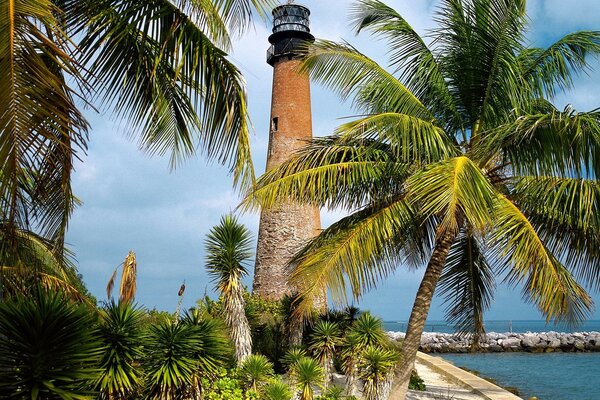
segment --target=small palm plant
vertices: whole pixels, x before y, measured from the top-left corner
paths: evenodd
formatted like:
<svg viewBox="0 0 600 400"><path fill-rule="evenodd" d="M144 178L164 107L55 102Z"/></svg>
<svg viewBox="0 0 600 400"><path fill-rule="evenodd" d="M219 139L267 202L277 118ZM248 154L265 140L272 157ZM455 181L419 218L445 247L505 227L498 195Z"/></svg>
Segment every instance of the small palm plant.
<svg viewBox="0 0 600 400"><path fill-rule="evenodd" d="M252 238L250 232L231 215L227 215L221 218L220 224L212 228L205 241L207 269L220 293L224 304L225 320L231 338L235 347L237 363L241 363L252 353L252 341L249 323L245 311L244 289L241 280L248 272L247 267L252 256Z"/></svg>
<svg viewBox="0 0 600 400"><path fill-rule="evenodd" d="M273 364L263 355L255 354L256 355L251 355L245 359L240 368L240 374L242 379L246 385L247 389L250 389L257 393L261 393L263 387L274 374Z"/></svg>
<svg viewBox="0 0 600 400"><path fill-rule="evenodd" d="M151 326L148 339L148 350L147 359L144 365L147 377L146 386L148 390L148 398L158 400L169 400L194 391L195 378L197 364L192 355L202 350L201 343L197 340L194 327L190 325L180 324L164 321L155 326Z"/></svg>
<svg viewBox="0 0 600 400"><path fill-rule="evenodd" d="M93 383L98 377L98 369L103 349L98 337L95 314L86 306L74 303L60 292L50 293L38 288L37 294L29 298L16 297L0 303L0 384L0 398L15 398L36 400L47 399L83 400L95 398Z"/></svg>
<svg viewBox="0 0 600 400"><path fill-rule="evenodd" d="M293 365L302 358L309 356L306 350L300 347L291 347L286 353L281 360L284 367L289 371Z"/></svg>
<svg viewBox="0 0 600 400"><path fill-rule="evenodd" d="M390 393L394 371L400 358L399 354L393 350L384 348L379 346L368 346L362 353L361 357L358 363L358 376L363 382L363 398L366 400L380 400L387 399Z"/></svg>
<svg viewBox="0 0 600 400"><path fill-rule="evenodd" d="M99 327L100 337L105 347L101 365L101 373L96 386L100 393L100 398L109 400L128 398L138 390L143 378L142 371L136 365L142 357L142 332L140 324L142 315L142 311L136 308L127 302L121 302L115 303L114 301L107 304L105 308L100 311L101 317L101 322Z"/></svg>
<svg viewBox="0 0 600 400"><path fill-rule="evenodd" d="M347 335L343 344L342 353L342 357L343 361L342 365L346 378L346 382L350 395L358 395L357 378L357 368L363 352L369 346L382 346L385 342L386 338L381 319L375 317L368 312L365 312L358 317Z"/></svg>
<svg viewBox="0 0 600 400"><path fill-rule="evenodd" d="M289 386L283 382L279 380L274 380L267 385L264 390L263 395L264 400L291 400L293 396L293 393Z"/></svg>
<svg viewBox="0 0 600 400"><path fill-rule="evenodd" d="M319 320L315 325L311 338L309 350L313 353L313 355L320 363L324 371L325 379L325 386L326 388L331 377L332 370L333 358L337 346L341 344L342 339L340 335L339 325L334 322Z"/></svg>
<svg viewBox="0 0 600 400"><path fill-rule="evenodd" d="M324 379L324 371L317 361L309 357L302 357L293 364L291 365L290 372L290 376L291 380L298 391L298 396L299 400L313 400L314 396L314 386L321 387Z"/></svg>

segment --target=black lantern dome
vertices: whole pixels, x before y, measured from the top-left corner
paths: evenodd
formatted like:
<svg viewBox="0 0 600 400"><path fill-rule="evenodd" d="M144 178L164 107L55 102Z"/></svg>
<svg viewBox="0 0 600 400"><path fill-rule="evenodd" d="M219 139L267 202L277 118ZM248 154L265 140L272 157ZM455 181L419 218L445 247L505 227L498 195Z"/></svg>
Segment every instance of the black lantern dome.
<svg viewBox="0 0 600 400"><path fill-rule="evenodd" d="M267 61L271 66L280 58L285 56L291 59L299 55L302 44L307 41L314 42L314 37L310 32L309 23L310 10L304 6L293 4L287 4L276 7L272 12L273 18L273 26L272 33L269 37L269 41L272 45L268 51L267 56Z"/></svg>

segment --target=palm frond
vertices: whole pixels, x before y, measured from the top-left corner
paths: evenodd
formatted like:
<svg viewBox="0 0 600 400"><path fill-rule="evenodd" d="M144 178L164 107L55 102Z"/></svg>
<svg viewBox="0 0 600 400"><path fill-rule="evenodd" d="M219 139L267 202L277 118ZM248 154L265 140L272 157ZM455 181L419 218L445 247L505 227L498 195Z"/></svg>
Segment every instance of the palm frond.
<svg viewBox="0 0 600 400"><path fill-rule="evenodd" d="M453 244L448 255L444 271L438 283L439 294L444 297L444 302L446 306L446 320L453 325L460 334L473 334L472 340L474 345L478 344L481 337L485 332L483 321L484 313L490 307L495 287L493 272L485 257L480 244L472 235L462 232Z"/></svg>
<svg viewBox="0 0 600 400"><path fill-rule="evenodd" d="M477 232L483 232L489 228L490 216L492 212L495 194L495 190L481 169L476 166L468 157L462 156L438 162L418 171L407 180L407 201L426 218L433 216L440 218L438 229L438 235L446 231L458 233L463 217Z"/></svg>
<svg viewBox="0 0 600 400"><path fill-rule="evenodd" d="M414 215L407 203L400 199L364 209L338 221L325 230L308 244L290 263L294 268L290 278L293 284L303 288L303 296L299 299L295 312L302 316L309 316L312 309L313 297L329 289L335 303L343 303L346 298L346 288L348 284L355 299L359 298L365 290L372 288L376 283L390 274L401 265L404 258L403 247L408 247L407 241L408 233L414 221Z"/></svg>
<svg viewBox="0 0 600 400"><path fill-rule="evenodd" d="M340 44L323 40L317 40L310 47L302 68L309 71L312 79L337 92L344 101L353 95L354 106L363 112L368 114L382 112L393 112L405 114L431 121L434 117L416 96L391 74L378 64L347 43Z"/></svg>
<svg viewBox="0 0 600 400"><path fill-rule="evenodd" d="M555 109L539 113L519 115L510 122L499 126L487 133L485 138L475 143L473 149L474 154L483 159L500 154L502 163L508 164L515 175L529 175L590 178L600 176L600 111L578 112L568 106L561 112Z"/></svg>
<svg viewBox="0 0 600 400"><path fill-rule="evenodd" d="M6 10L0 17L0 161L0 211L8 233L16 234L17 229L29 229L37 223L41 223L59 243L58 247L62 248L65 221L71 210L71 192L69 178L72 160L78 150L85 150L88 124L74 103L74 90L67 84L68 80L79 86L87 86L79 72L81 67L72 57L69 49L70 39L61 28L59 20L61 13L49 0L24 1L17 0L5 2ZM55 186L51 183L57 178L63 186Z"/></svg>
<svg viewBox="0 0 600 400"><path fill-rule="evenodd" d="M446 127L452 132L464 128L461 116L457 109L437 59L423 40L403 17L390 7L377 0L360 0L352 6L351 19L357 34L363 30L370 30L374 36L381 36L389 42L389 54L391 66L395 68L396 72L401 72L399 79L430 111L433 115L447 123ZM378 101L387 102L387 99L383 98ZM383 111L385 107L378 107Z"/></svg>
<svg viewBox="0 0 600 400"><path fill-rule="evenodd" d="M575 325L582 321L590 311L592 304L592 299L577 282L565 266L559 262L555 255L550 252L528 219L516 205L502 195L498 195L493 224L494 229L489 244L491 255L506 274L506 280L512 284L523 283L523 297L536 305L547 319L563 320Z"/></svg>
<svg viewBox="0 0 600 400"><path fill-rule="evenodd" d="M598 55L600 51L600 31L581 31L568 34L546 48L526 48L518 55L523 78L528 81L539 97L553 98L559 92L563 92L573 87L573 78L579 74L591 68L590 64L587 58L590 55Z"/></svg>
<svg viewBox="0 0 600 400"><path fill-rule="evenodd" d="M255 188L244 200L242 207L246 209L269 208L289 202L332 208L342 207L351 210L361 207L373 199L379 199L397 190L407 173L408 165L395 161L388 145L370 142L366 139L335 137L314 139L289 160L264 174L259 180Z"/></svg>
<svg viewBox="0 0 600 400"><path fill-rule="evenodd" d="M511 194L519 208L525 211L532 224L550 251L581 280L592 288L599 288L600 283L600 186L597 180L549 177L520 177L515 179Z"/></svg>
<svg viewBox="0 0 600 400"><path fill-rule="evenodd" d="M69 0L63 2L70 18L69 22L75 31L85 35L80 44L93 83L99 88L98 96L102 105L113 109L120 118L128 122L129 134L139 137L141 147L153 154L171 154L171 167L175 166L187 157L193 155L197 147L211 160L230 165L236 183L244 185L251 183L253 175L249 149L249 131L245 89L243 79L238 69L228 60L224 51L218 48L193 20L174 4L166 0L156 0L142 3L132 0L105 0L92 4Z"/></svg>
<svg viewBox="0 0 600 400"><path fill-rule="evenodd" d="M502 0L480 1L444 0L437 21L441 27L435 37L443 58L440 62L443 66L444 76L448 79L452 94L461 111L465 113L465 118L473 136L505 119L507 112L521 102L528 90L518 70L516 56L523 47L523 36L526 19L524 1L512 1Z"/></svg>
<svg viewBox="0 0 600 400"><path fill-rule="evenodd" d="M339 126L335 133L345 138L349 136L355 140L366 140L373 142L389 144L390 150L398 161L406 163L426 164L430 162L458 155L458 150L454 141L448 137L445 131L431 122L404 114L386 112L367 116Z"/></svg>
<svg viewBox="0 0 600 400"><path fill-rule="evenodd" d="M119 296L119 301L123 303L131 303L134 299L137 287L137 265L136 256L134 252L130 251L126 257L122 265L122 273L120 285Z"/></svg>

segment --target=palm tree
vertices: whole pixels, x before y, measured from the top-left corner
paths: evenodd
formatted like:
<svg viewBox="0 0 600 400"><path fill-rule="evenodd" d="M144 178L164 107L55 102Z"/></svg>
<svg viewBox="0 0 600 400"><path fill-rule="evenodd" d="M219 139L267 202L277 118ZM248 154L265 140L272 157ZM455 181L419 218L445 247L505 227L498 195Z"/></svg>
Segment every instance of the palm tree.
<svg viewBox="0 0 600 400"><path fill-rule="evenodd" d="M61 292L51 293L39 287L36 293L28 297L14 297L0 303L0 388L0 398L29 399L93 399L97 393L93 389L93 385L99 375L98 367L104 350L95 327L96 316L87 305L82 305L71 301Z"/></svg>
<svg viewBox="0 0 600 400"><path fill-rule="evenodd" d="M318 320L315 325L311 336L309 349L318 362L319 361L324 371L325 381L325 386L326 388L331 377L333 364L333 356L338 345L341 344L342 339L340 333L339 327L336 323L322 320Z"/></svg>
<svg viewBox="0 0 600 400"><path fill-rule="evenodd" d="M491 273L522 287L524 299L535 304L547 319L580 321L588 314L592 301L578 280L597 288L600 275L600 187L597 180L600 173L600 112L578 112L569 107L561 111L551 103L555 94L571 87L574 75L589 67L585 56L600 53L600 33L587 31L568 34L547 48L529 48L525 36L527 21L525 0L443 0L437 20L440 24L427 40L421 38L401 15L378 0L358 0L353 7L352 19L357 32L365 30L388 42L391 73L347 43L317 42L310 49L304 65L314 79L337 91L345 99L351 97L361 116L338 127L333 136L315 139L289 161L266 173L244 203L249 207L270 207L290 201L348 210L350 214L325 230L294 258L291 280L305 287L297 311L309 313L311 299L328 287L335 299L344 299L348 283L355 299L404 264L426 267L412 310L403 347L403 362L399 375L398 399L404 396L434 291L442 275L452 289L446 292L450 302L449 315L463 330L481 330L480 317L494 292L489 277Z"/></svg>
<svg viewBox="0 0 600 400"><path fill-rule="evenodd" d="M264 15L272 0L247 0L179 1L157 0L142 2L132 0L1 0L0 5L0 81L0 225L2 236L0 252L18 252L19 231L33 231L50 241L58 259L62 259L65 233L70 215L78 203L70 185L74 159L81 158L87 147L89 126L80 109L84 106L108 110L124 122L128 133L139 140L140 146L151 154L170 154L172 167L199 149L207 158L230 166L236 184L247 185L253 180L249 146L248 115L244 82L240 72L227 57L233 35L238 35L250 25L254 8Z"/></svg>
<svg viewBox="0 0 600 400"><path fill-rule="evenodd" d="M250 232L231 215L223 216L218 226L213 227L207 236L205 243L206 255L206 264L209 274L216 285L216 290L220 292L224 304L225 321L236 350L236 360L241 364L252 352L252 341L249 323L245 311L244 288L240 279L248 273L247 267L252 256L252 238Z"/></svg>
<svg viewBox="0 0 600 400"><path fill-rule="evenodd" d="M100 336L104 346L104 352L101 364L101 373L96 386L100 393L100 398L104 400L120 400L131 398L133 394L138 393L143 377L139 364L142 358L143 334L141 326L142 311L127 302L116 303L112 301L100 310L101 320L99 328Z"/></svg>
<svg viewBox="0 0 600 400"><path fill-rule="evenodd" d="M135 253L130 250L123 263L118 266L114 271L107 285L106 290L108 300L112 299L112 292L119 267L122 267L121 279L119 289L119 303L131 303L134 299L137 288L137 262Z"/></svg>
<svg viewBox="0 0 600 400"><path fill-rule="evenodd" d="M313 400L314 394L314 387L322 385L324 378L324 371L320 366L317 361L309 357L302 357L290 366L290 376L291 380L297 389L299 396L299 400Z"/></svg>
<svg viewBox="0 0 600 400"><path fill-rule="evenodd" d="M274 374L273 364L264 356L259 354L255 354L247 357L240 366L240 374L247 387L257 393L260 393L261 389Z"/></svg>

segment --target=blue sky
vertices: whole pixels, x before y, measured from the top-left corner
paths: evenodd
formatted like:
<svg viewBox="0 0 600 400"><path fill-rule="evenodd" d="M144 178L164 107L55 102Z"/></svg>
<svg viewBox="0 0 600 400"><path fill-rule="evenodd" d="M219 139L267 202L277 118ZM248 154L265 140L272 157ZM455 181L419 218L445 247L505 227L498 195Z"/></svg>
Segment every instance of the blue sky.
<svg viewBox="0 0 600 400"><path fill-rule="evenodd" d="M82 163L77 164L73 190L84 203L73 215L67 241L76 254L80 270L88 287L99 300L105 300L105 286L115 267L120 264L130 250L136 251L138 262L138 302L150 308L174 311L177 301L177 290L184 279L188 285L183 306L190 306L206 292L211 293L211 285L203 266L203 241L210 228L219 222L220 216L234 209L240 200L231 187L231 179L225 167L208 164L200 158L189 160L174 171L169 171L167 158L151 157L140 152L136 143L128 139L126 127L115 123L113 114L106 112L97 114L90 111L86 114L92 126L90 148ZM250 113L253 125L252 144L255 165L258 175L264 171L270 105L272 69L265 61L270 22L257 21L254 29L236 42L232 58L241 69L247 81ZM537 46L547 45L568 32L585 29L600 29L600 3L596 0L529 0L528 7L532 23L530 34L531 42ZM363 33L357 37L349 30L347 20L349 0L304 0L302 4L312 9L311 28L315 37L333 40L345 39L376 60L384 62L384 47ZM399 268L397 273L364 297L360 305L389 320L407 320L422 272ZM325 89L312 85L313 129L315 135L329 135L342 117L352 115L352 110ZM533 306L521 302L520 290L499 285L492 308L487 315L487 319L537 319L542 318ZM580 110L590 110L600 106L600 63L596 59L595 68L589 75L578 78L574 91L555 100L560 107L570 103ZM433 17L439 2L432 0L393 0L386 3L396 8L421 34L435 27ZM430 314L430 319L442 319L444 314L440 299L435 299ZM258 226L258 215L242 215L241 219L255 234ZM323 226L328 225L340 217L340 213L322 213ZM600 319L600 312L596 310L591 319ZM600 304L600 295L594 292L595 303Z"/></svg>

